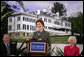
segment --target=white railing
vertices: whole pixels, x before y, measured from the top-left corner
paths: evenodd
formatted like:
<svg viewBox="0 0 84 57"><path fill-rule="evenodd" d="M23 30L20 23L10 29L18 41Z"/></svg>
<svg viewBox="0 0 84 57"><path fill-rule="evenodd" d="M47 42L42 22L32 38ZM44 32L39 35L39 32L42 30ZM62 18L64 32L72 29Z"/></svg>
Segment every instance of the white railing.
<svg viewBox="0 0 84 57"><path fill-rule="evenodd" d="M51 44L51 51L50 52L51 53L51 56L58 56L56 53L57 53L57 49L53 47L57 47L60 48L62 50L62 52L64 52L64 47L69 45L68 44ZM83 44L77 44L77 47L80 49L80 52L79 53L81 53L83 49ZM17 48L19 48L21 46L22 43L19 43L17 44ZM26 43L22 46L23 49L26 46ZM53 48L55 49L52 51ZM53 51L55 51L53 52Z"/></svg>

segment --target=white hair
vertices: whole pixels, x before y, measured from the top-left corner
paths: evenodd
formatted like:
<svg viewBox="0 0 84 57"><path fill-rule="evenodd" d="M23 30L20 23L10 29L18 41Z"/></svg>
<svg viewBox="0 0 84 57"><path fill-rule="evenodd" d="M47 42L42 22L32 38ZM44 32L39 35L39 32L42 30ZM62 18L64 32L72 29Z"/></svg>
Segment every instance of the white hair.
<svg viewBox="0 0 84 57"><path fill-rule="evenodd" d="M68 40L69 43L70 39L73 39L76 45L77 41L77 40L75 36L70 36Z"/></svg>

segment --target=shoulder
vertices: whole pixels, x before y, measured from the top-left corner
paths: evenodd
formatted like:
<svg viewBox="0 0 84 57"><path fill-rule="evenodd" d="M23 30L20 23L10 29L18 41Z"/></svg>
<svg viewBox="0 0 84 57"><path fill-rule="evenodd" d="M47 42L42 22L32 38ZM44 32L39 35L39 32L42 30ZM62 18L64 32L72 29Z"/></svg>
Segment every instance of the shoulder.
<svg viewBox="0 0 84 57"><path fill-rule="evenodd" d="M1 42L1 47L3 47L4 49L5 45L4 42Z"/></svg>
<svg viewBox="0 0 84 57"><path fill-rule="evenodd" d="M34 34L39 33L37 32L39 31L35 31L35 32L32 33Z"/></svg>
<svg viewBox="0 0 84 57"><path fill-rule="evenodd" d="M66 46L64 47L65 49L70 47L71 46Z"/></svg>
<svg viewBox="0 0 84 57"><path fill-rule="evenodd" d="M1 42L1 45L4 45L4 42Z"/></svg>
<svg viewBox="0 0 84 57"><path fill-rule="evenodd" d="M76 46L74 47L78 50L80 49Z"/></svg>
<svg viewBox="0 0 84 57"><path fill-rule="evenodd" d="M49 34L49 32L47 31L44 32L47 34Z"/></svg>

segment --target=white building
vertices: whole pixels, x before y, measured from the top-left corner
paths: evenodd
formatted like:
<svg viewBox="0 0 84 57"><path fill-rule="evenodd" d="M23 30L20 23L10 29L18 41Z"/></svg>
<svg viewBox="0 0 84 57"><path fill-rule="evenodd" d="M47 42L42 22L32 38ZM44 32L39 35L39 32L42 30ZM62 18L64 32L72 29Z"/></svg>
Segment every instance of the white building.
<svg viewBox="0 0 84 57"><path fill-rule="evenodd" d="M50 9L45 10L47 9L45 9L41 11L39 10L35 11L37 12L30 13L26 12L28 13L23 12L22 8L21 11L22 12L17 13L13 13L8 19L8 32L12 38L28 38L30 32L31 35L34 31L38 30L37 29L35 23L36 20L38 19L42 19L44 22L45 27L44 28L45 30L50 32L50 35L71 35L71 22L69 22L69 21L65 19L65 20L57 14L52 13L50 10Z"/></svg>

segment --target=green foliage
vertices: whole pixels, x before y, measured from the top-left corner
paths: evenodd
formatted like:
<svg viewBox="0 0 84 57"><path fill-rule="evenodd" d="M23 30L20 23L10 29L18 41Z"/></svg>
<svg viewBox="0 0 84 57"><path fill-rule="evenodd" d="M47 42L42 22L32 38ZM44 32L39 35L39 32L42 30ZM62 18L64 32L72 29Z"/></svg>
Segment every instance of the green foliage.
<svg viewBox="0 0 84 57"><path fill-rule="evenodd" d="M1 39L2 37L5 33L8 33L8 16L10 16L10 14L11 14L15 11L11 10L11 9L9 5L5 2L1 1Z"/></svg>
<svg viewBox="0 0 84 57"><path fill-rule="evenodd" d="M70 36L52 36L50 37L51 43L56 44L67 44L68 42L68 37ZM19 43L21 43L27 38L19 38L17 39L11 38L11 40L15 40ZM30 37L30 39L31 39L31 38Z"/></svg>
<svg viewBox="0 0 84 57"><path fill-rule="evenodd" d="M6 17L12 13L13 13L13 11L9 11L11 12L8 12L1 17L1 22L2 22L4 18L5 20L5 16Z"/></svg>
<svg viewBox="0 0 84 57"><path fill-rule="evenodd" d="M1 39L3 35L4 34L8 32L8 19L7 19L10 14L14 12L12 11L6 11L8 12L5 11L6 7L7 6L2 6L1 9ZM7 10L8 10L8 9L7 8Z"/></svg>
<svg viewBox="0 0 84 57"><path fill-rule="evenodd" d="M14 40L18 42L19 43L21 43L25 41L27 39L22 38L18 38L18 39L11 38L11 40Z"/></svg>
<svg viewBox="0 0 84 57"><path fill-rule="evenodd" d="M1 16L1 22L2 22L4 18L5 20L5 16L6 17L12 13L14 12L12 11L10 11L8 12ZM3 14L3 12L6 7L7 6L2 6L1 9L1 13Z"/></svg>
<svg viewBox="0 0 84 57"><path fill-rule="evenodd" d="M50 37L51 43L58 44L67 44L68 42L68 37L70 36L52 36Z"/></svg>
<svg viewBox="0 0 84 57"><path fill-rule="evenodd" d="M71 21L72 25L72 33L77 33L81 35L83 34L83 13L79 12L78 11L78 16L77 17L73 17L73 16L68 19Z"/></svg>
<svg viewBox="0 0 84 57"><path fill-rule="evenodd" d="M59 12L59 15L62 16L64 15L64 12L65 14L67 10L66 10L64 5L59 3L60 2L55 2L54 5L54 7L52 7L52 12L55 13Z"/></svg>
<svg viewBox="0 0 84 57"><path fill-rule="evenodd" d="M77 42L77 44L83 44L83 36L76 36Z"/></svg>
<svg viewBox="0 0 84 57"><path fill-rule="evenodd" d="M4 7L1 7L1 14L3 12L6 6L2 6Z"/></svg>

